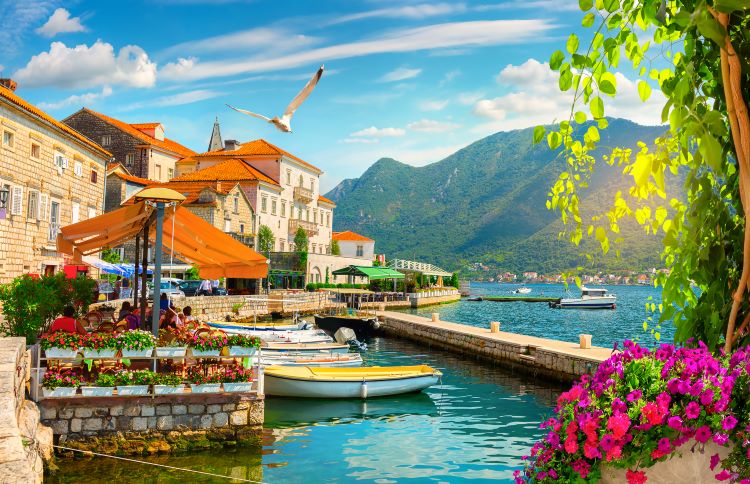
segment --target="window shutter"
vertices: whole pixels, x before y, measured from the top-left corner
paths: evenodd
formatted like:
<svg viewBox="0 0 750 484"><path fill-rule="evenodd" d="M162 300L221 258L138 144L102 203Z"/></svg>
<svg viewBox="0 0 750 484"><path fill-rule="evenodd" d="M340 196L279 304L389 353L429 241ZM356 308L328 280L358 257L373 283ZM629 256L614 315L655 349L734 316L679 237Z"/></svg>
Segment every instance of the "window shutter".
<svg viewBox="0 0 750 484"><path fill-rule="evenodd" d="M47 220L47 209L49 201L49 196L46 194L40 194L39 211L39 215L38 220Z"/></svg>
<svg viewBox="0 0 750 484"><path fill-rule="evenodd" d="M76 176L81 177L82 175L82 164L79 162L75 162L74 167L74 172Z"/></svg>
<svg viewBox="0 0 750 484"><path fill-rule="evenodd" d="M14 215L22 215L23 207L23 188L15 185L12 189L11 214Z"/></svg>
<svg viewBox="0 0 750 484"><path fill-rule="evenodd" d="M77 223L79 220L80 204L77 202L72 202L72 213L71 217L72 219L72 223Z"/></svg>

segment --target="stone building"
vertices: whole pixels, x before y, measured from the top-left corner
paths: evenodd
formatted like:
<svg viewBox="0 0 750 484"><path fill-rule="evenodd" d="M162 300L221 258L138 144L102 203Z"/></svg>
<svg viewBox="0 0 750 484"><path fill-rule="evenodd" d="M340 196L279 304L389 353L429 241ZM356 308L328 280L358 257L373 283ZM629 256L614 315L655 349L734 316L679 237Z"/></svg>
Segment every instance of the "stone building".
<svg viewBox="0 0 750 484"><path fill-rule="evenodd" d="M118 163L112 163L108 165L106 176L105 209L106 212L119 208L124 202L153 182L150 180L134 176L126 169Z"/></svg>
<svg viewBox="0 0 750 484"><path fill-rule="evenodd" d="M163 182L170 180L175 175L175 164L179 159L195 155L194 151L166 137L164 127L161 123L151 123L129 124L83 107L83 109L64 119L63 122L110 151L114 156L116 162L120 164L131 174L138 177Z"/></svg>
<svg viewBox="0 0 750 484"><path fill-rule="evenodd" d="M105 168L112 154L65 124L56 120L17 95L13 81L1 80L0 85L0 201L0 283L6 283L23 273L50 274L62 269L67 260L56 251L56 238L60 227L100 215L104 206Z"/></svg>

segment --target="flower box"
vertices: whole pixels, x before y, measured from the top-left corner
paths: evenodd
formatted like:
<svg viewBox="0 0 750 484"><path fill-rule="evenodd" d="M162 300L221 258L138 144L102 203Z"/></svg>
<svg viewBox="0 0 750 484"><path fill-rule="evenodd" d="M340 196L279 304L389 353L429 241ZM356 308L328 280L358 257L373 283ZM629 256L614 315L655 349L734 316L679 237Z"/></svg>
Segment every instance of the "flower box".
<svg viewBox="0 0 750 484"><path fill-rule="evenodd" d="M206 384L191 384L191 389L192 393L219 393L221 390L221 383L208 383Z"/></svg>
<svg viewBox="0 0 750 484"><path fill-rule="evenodd" d="M199 357L197 358L206 357L219 357L220 355L220 350L200 350L193 348L191 348L191 353L193 357Z"/></svg>
<svg viewBox="0 0 750 484"><path fill-rule="evenodd" d="M252 392L252 382L240 382L228 383L223 383L223 388L225 392Z"/></svg>
<svg viewBox="0 0 750 484"><path fill-rule="evenodd" d="M179 385L160 385L156 384L158 385L154 385L154 393L157 395L161 395L180 394L185 393L185 386L181 384Z"/></svg>
<svg viewBox="0 0 750 484"><path fill-rule="evenodd" d="M153 348L146 348L148 349L136 350L132 350L122 349L122 358L148 358L152 356L153 352Z"/></svg>
<svg viewBox="0 0 750 484"><path fill-rule="evenodd" d="M185 347L156 347L156 353L157 357L168 358L174 358L185 357L187 348Z"/></svg>
<svg viewBox="0 0 750 484"><path fill-rule="evenodd" d="M117 385L117 392L118 396L133 396L148 395L149 385L131 385L121 386Z"/></svg>
<svg viewBox="0 0 750 484"><path fill-rule="evenodd" d="M52 389L47 388L43 386L42 390L45 398L61 398L72 397L76 396L77 387L59 387Z"/></svg>
<svg viewBox="0 0 750 484"><path fill-rule="evenodd" d="M75 359L78 354L78 350L52 347L45 350L45 354L48 359Z"/></svg>
<svg viewBox="0 0 750 484"><path fill-rule="evenodd" d="M84 348L82 349L84 356L84 358L88 359L107 358L114 358L117 350L105 348L97 350L89 348Z"/></svg>
<svg viewBox="0 0 750 484"><path fill-rule="evenodd" d="M109 387L87 386L81 386L82 396L91 397L98 397L111 396L113 395L114 387Z"/></svg>
<svg viewBox="0 0 750 484"><path fill-rule="evenodd" d="M244 357L253 356L257 352L257 348L253 347L235 346L228 346L228 355L231 356Z"/></svg>

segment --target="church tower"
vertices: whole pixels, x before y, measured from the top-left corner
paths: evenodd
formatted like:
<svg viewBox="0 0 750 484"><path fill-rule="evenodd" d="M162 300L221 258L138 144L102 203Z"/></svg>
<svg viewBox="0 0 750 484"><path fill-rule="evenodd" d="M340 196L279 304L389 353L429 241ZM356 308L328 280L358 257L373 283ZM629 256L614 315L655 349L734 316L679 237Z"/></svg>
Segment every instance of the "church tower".
<svg viewBox="0 0 750 484"><path fill-rule="evenodd" d="M219 122L217 116L214 124L210 140L209 142L208 151L215 151L219 150L223 148L223 142L221 136Z"/></svg>

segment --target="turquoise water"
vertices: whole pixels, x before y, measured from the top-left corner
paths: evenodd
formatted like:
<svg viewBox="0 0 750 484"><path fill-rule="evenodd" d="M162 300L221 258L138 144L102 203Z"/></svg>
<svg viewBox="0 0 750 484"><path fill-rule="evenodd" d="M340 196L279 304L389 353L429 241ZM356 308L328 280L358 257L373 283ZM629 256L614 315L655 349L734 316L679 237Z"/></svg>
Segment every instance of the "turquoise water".
<svg viewBox="0 0 750 484"><path fill-rule="evenodd" d="M609 347L626 339L637 340L651 347L656 342L650 331L644 332L643 323L649 315L645 305L650 300L657 305L660 301L660 290L650 286L595 286L607 288L609 292L617 296L617 308L613 310L592 310L550 309L547 303L503 302L480 301L475 303L463 300L459 303L436 307L429 307L408 311L428 317L431 312L439 312L442 320L489 328L490 321L501 321L501 330L517 333L578 343L578 335L582 333L593 335L593 345ZM574 285L570 285L570 294L566 293L562 284L528 284L532 291L528 296L571 297L580 297L580 292ZM481 283L471 282L471 295L507 296L521 284ZM666 323L659 329L661 341L672 342L674 329L671 323Z"/></svg>

